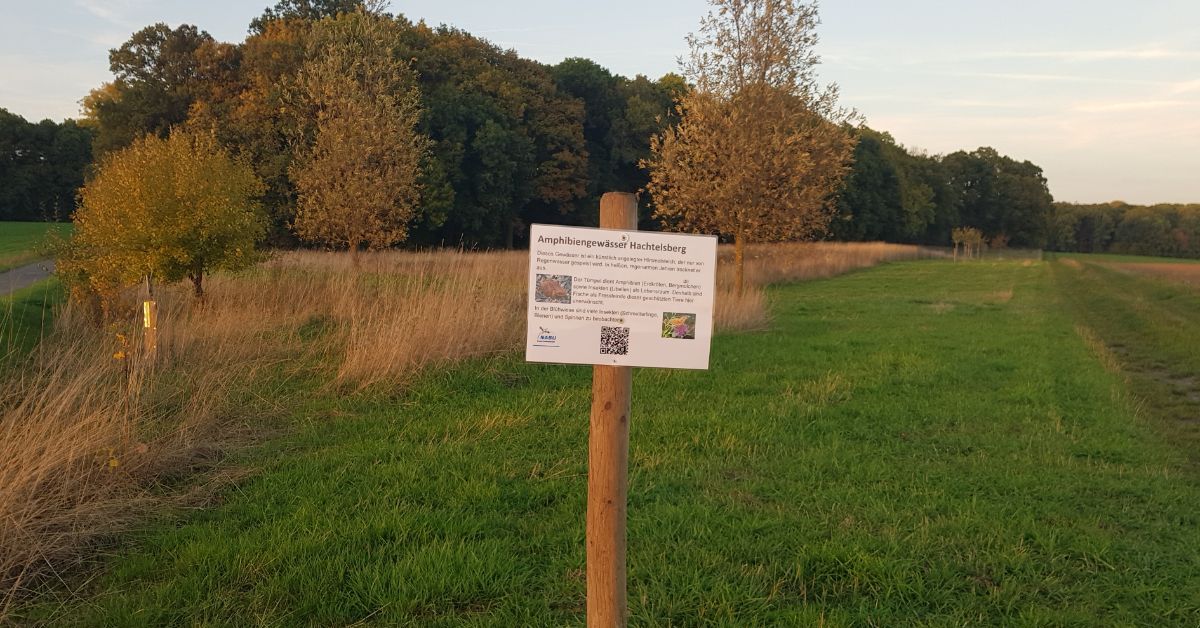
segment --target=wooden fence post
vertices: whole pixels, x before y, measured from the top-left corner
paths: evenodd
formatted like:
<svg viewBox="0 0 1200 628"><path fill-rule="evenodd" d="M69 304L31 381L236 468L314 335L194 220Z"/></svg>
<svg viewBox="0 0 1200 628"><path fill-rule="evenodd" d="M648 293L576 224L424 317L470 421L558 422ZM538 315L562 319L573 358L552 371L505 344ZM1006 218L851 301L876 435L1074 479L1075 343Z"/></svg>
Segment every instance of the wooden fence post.
<svg viewBox="0 0 1200 628"><path fill-rule="evenodd" d="M596 365L594 369L589 439L588 494L586 520L587 623L590 628L626 627L627 600L626 589L626 523L628 472L629 425L631 405L631 367ZM600 202L600 228L637 230L637 203L634 194L609 192L603 195Z"/></svg>

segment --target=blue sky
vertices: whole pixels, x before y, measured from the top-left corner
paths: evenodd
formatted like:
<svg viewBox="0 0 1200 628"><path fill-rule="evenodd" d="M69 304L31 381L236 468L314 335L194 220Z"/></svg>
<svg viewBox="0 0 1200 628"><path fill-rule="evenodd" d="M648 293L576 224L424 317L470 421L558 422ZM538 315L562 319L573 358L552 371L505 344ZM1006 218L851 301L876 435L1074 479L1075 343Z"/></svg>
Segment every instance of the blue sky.
<svg viewBox="0 0 1200 628"><path fill-rule="evenodd" d="M840 84L843 103L858 109L872 127L889 132L903 144L937 154L986 145L1044 167L1055 199L1073 201L1200 202L1200 3L1193 0L1147 0L1139 3L1061 0L990 2L935 0L827 0L821 4L822 78ZM36 3L0 0L0 106L32 119L74 117L85 92L109 78L106 53L142 26L158 21L196 24L223 41L241 41L250 19L275 0L45 0ZM542 0L393 0L392 10L433 23L449 23L550 64L569 56L587 56L618 73L657 76L676 69L675 59L685 51L684 36L695 28L707 5L703 0L614 1L589 3Z"/></svg>

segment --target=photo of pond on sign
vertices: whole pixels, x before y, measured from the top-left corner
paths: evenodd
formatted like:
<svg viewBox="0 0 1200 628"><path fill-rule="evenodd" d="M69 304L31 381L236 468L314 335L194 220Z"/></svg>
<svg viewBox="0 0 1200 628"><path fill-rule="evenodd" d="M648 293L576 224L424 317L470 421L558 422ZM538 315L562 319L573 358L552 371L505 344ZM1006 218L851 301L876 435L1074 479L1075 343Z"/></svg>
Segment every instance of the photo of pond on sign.
<svg viewBox="0 0 1200 628"><path fill-rule="evenodd" d="M695 313L683 313L663 312L662 338L688 339L695 339L696 317Z"/></svg>
<svg viewBox="0 0 1200 628"><path fill-rule="evenodd" d="M542 302L570 304L572 295L572 276L564 275L538 274L536 280L535 301Z"/></svg>

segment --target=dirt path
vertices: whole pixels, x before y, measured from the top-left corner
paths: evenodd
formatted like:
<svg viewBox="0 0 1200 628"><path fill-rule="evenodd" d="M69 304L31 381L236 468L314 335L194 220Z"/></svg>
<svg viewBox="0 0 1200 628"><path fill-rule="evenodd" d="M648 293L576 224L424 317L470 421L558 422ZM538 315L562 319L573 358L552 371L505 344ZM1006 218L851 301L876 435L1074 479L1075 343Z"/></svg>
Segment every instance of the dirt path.
<svg viewBox="0 0 1200 628"><path fill-rule="evenodd" d="M0 273L0 297L6 296L18 290L22 289L51 276L54 271L54 262L50 260L41 260L36 262L8 270Z"/></svg>

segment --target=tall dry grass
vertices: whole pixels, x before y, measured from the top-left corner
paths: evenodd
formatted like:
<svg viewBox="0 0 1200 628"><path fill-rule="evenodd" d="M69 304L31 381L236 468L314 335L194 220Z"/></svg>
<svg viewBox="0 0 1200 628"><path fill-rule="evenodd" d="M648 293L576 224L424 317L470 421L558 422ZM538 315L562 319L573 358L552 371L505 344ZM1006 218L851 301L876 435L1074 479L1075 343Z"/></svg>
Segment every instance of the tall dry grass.
<svg viewBox="0 0 1200 628"><path fill-rule="evenodd" d="M342 387L358 388L379 383L403 383L424 368L513 349L521 338L526 255L519 253L388 253L363 256L362 269L351 268L347 256L329 253L283 253L248 274L211 278L208 299L197 304L182 285L159 291L159 353L153 361L142 357L138 294L126 295L116 309L124 319L95 330L81 311L68 307L58 314L56 328L27 359L4 370L0 396L0 616L19 592L35 588L83 554L79 551L138 520L162 500L155 484L211 466L225 448L262 429L262 413L286 413L289 402L268 391L298 377L317 388Z"/></svg>
<svg viewBox="0 0 1200 628"><path fill-rule="evenodd" d="M249 273L211 278L206 301L195 303L184 285L159 291L159 353L154 361L141 357L138 297L131 293L117 310L125 317L104 329L94 329L80 312L68 306L57 318L56 329L20 367L4 370L0 399L0 620L15 597L46 582L63 567L88 555L84 550L162 505L170 491L154 490L165 479L190 476L220 460L222 450L263 430L263 415L286 414L298 391L271 392L291 381L305 381L307 390L353 390L376 385L403 385L419 372L469 358L517 350L523 337L527 254L522 252L467 253L463 252L385 252L361 255L361 268L354 268L345 253L282 252ZM889 260L924 256L918 248L880 244L816 244L751 246L747 260L749 287L742 299L733 294L731 272L724 262L719 268L716 319L718 330L751 329L768 324L765 284L826 277ZM721 250L722 261L733 253Z"/></svg>

